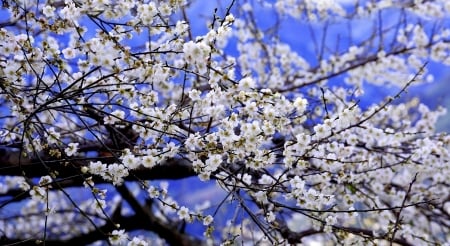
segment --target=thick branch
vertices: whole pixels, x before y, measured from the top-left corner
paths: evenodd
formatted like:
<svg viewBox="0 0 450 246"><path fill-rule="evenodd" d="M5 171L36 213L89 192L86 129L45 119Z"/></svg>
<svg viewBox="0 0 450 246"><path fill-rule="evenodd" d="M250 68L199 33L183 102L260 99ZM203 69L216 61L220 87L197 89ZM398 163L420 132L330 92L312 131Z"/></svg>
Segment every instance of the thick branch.
<svg viewBox="0 0 450 246"><path fill-rule="evenodd" d="M106 163L116 160L113 157L93 159L79 159L75 158L68 160L60 160L48 157L41 160L25 158L26 157L19 158L19 152L12 149L6 149L4 148L0 150L0 176L14 176L39 177L47 175L51 172L57 174L57 179L61 180L61 185L73 186L82 185L84 180L83 175L80 170L82 166L87 166L90 161L101 160ZM194 176L196 175L189 161L179 158L171 158L150 169L142 167L132 171L126 180L144 180L167 179L181 179ZM95 182L104 182L99 177Z"/></svg>
<svg viewBox="0 0 450 246"><path fill-rule="evenodd" d="M299 232L295 232L288 228L287 224L282 221L278 220L279 225L278 230L285 239L291 244L302 243L302 238L310 236L317 234L325 233L321 230L309 229ZM389 240L386 238L374 236L376 235L370 230L360 228L348 227L333 226L333 230L338 230L347 232L352 234L375 239ZM411 246L411 244L404 239L396 238L392 238L392 242L405 246Z"/></svg>
<svg viewBox="0 0 450 246"><path fill-rule="evenodd" d="M117 191L121 194L123 199L126 200L139 218L140 220L144 220L147 224L147 228L150 229L166 240L170 245L189 246L194 246L202 245L202 241L189 235L181 233L177 230L176 226L168 224L170 222L164 222L160 219L156 217L153 213L150 208L146 207L145 205L141 205L134 195L128 190L126 186L122 185L117 187Z"/></svg>

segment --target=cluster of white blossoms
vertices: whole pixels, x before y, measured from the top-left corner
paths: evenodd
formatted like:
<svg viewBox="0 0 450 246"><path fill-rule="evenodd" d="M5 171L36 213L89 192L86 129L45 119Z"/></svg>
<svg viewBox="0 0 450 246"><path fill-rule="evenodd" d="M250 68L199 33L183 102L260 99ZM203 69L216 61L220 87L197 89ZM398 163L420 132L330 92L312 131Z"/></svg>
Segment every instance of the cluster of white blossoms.
<svg viewBox="0 0 450 246"><path fill-rule="evenodd" d="M404 245L441 244L450 240L449 218L450 136L434 132L437 119L446 113L444 108L431 109L416 99L402 100L411 85L432 82L434 78L426 64L450 65L449 1L353 1L318 0L234 1L200 17L189 12L199 2L181 0L159 1L23 1L8 2L3 14L10 16L10 22L0 23L0 109L6 116L0 118L0 151L14 149L20 158L0 157L7 165L4 170L20 176L0 178L0 195L19 195L23 205L17 215L0 215L0 236L7 239L68 240L91 233L113 245L152 245L152 241L175 244L187 239L192 244L202 241L212 244L301 244L310 240L359 245L389 243ZM364 90L367 83L391 91L388 98L364 106L359 101L370 94ZM199 224L203 229L203 237L196 241L188 233ZM189 194L181 194L178 179L187 181ZM196 200L194 193L204 188L206 193ZM199 22L206 23L198 33L194 32ZM155 232L135 235L141 229Z"/></svg>
<svg viewBox="0 0 450 246"><path fill-rule="evenodd" d="M200 74L204 74L207 72L207 68L206 64L208 61L209 57L211 53L211 49L209 45L202 41L198 42L189 41L183 45L183 52L185 55L185 59L188 64L193 64L199 72Z"/></svg>
<svg viewBox="0 0 450 246"><path fill-rule="evenodd" d="M337 1L329 0L308 0L304 1L286 0L276 0L275 7L278 12L289 15L295 18L305 18L304 11L306 11L306 18L308 18L312 21L316 21L318 19L325 18L329 16L329 14L334 15L343 16L347 15L344 9Z"/></svg>

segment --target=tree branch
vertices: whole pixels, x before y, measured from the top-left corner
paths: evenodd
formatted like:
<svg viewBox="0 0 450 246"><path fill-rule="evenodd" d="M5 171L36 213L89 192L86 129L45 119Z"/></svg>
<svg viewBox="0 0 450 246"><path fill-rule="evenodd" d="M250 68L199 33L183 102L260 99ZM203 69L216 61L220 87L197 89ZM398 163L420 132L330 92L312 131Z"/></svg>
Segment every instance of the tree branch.
<svg viewBox="0 0 450 246"><path fill-rule="evenodd" d="M202 245L202 241L189 235L183 234L177 230L176 226L166 223L162 221L154 215L150 208L141 205L134 195L131 193L125 185L117 186L117 191L121 194L123 199L127 201L138 217L141 220L145 221L147 224L147 228L150 229L156 233L162 238L163 238L171 245L189 246L192 245Z"/></svg>
<svg viewBox="0 0 450 246"><path fill-rule="evenodd" d="M13 149L0 148L0 176L23 176L24 174L28 177L39 177L50 174L46 167L47 167L53 172L58 174L57 177L64 186L64 182L67 186L77 186L82 185L84 180L83 175L80 169L84 166L88 166L90 161L100 160L106 163L116 161L115 157L93 158L88 158L58 159L51 157L42 158L43 161L23 157L19 159L20 152ZM174 179L181 179L191 177L196 175L189 161L179 158L171 158L155 166L150 169L141 167L130 172L131 174L125 179L129 181L136 180ZM93 181L101 183L106 181L97 178Z"/></svg>

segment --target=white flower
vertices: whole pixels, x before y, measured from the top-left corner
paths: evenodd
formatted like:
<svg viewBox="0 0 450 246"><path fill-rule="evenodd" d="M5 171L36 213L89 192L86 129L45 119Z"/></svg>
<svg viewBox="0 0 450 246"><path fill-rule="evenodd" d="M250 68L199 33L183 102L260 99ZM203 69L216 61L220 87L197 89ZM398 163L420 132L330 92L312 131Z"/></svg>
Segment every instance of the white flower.
<svg viewBox="0 0 450 246"><path fill-rule="evenodd" d="M337 220L335 216L329 215L331 216L328 216L325 220L324 232L328 233L332 233L333 228L332 227L335 223L336 225Z"/></svg>
<svg viewBox="0 0 450 246"><path fill-rule="evenodd" d="M252 176L246 173L245 172L242 176L242 182L247 185L250 185L252 182Z"/></svg>
<svg viewBox="0 0 450 246"><path fill-rule="evenodd" d="M203 218L203 225L207 226L211 224L213 222L214 218L210 215L209 215Z"/></svg>
<svg viewBox="0 0 450 246"><path fill-rule="evenodd" d="M46 189L45 189L42 187L37 186L33 186L29 193L32 199L36 201L40 201L44 202L47 195Z"/></svg>
<svg viewBox="0 0 450 246"><path fill-rule="evenodd" d="M109 115L104 117L104 123L107 124L113 124L120 121L121 120L125 118L125 112L122 110L115 110Z"/></svg>
<svg viewBox="0 0 450 246"><path fill-rule="evenodd" d="M114 230L109 237L109 240L112 245L122 245L126 243L128 236L125 232L125 230Z"/></svg>
<svg viewBox="0 0 450 246"><path fill-rule="evenodd" d="M228 14L226 18L225 16L225 23L229 24L227 23L233 23L234 22L234 18L233 14L229 14L229 16Z"/></svg>
<svg viewBox="0 0 450 246"><path fill-rule="evenodd" d="M113 163L108 166L108 170L107 172L109 176L109 177L113 182L114 185L119 185L123 183L123 178L127 177L129 174L128 170L125 166L121 164Z"/></svg>
<svg viewBox="0 0 450 246"><path fill-rule="evenodd" d="M336 224L337 220L335 216L330 216L332 215L328 216L325 220L326 224L328 225L332 225Z"/></svg>
<svg viewBox="0 0 450 246"><path fill-rule="evenodd" d="M274 213L271 211L267 213L266 212L266 217L265 215L267 222L271 223L271 222L275 221L276 218Z"/></svg>
<svg viewBox="0 0 450 246"><path fill-rule="evenodd" d="M245 77L239 81L238 89L241 91L250 91L250 90L255 88L256 84L254 80L250 77Z"/></svg>
<svg viewBox="0 0 450 246"><path fill-rule="evenodd" d="M44 176L40 178L39 183L40 186L44 186L48 185L52 182L52 178L51 177L47 175L48 176Z"/></svg>
<svg viewBox="0 0 450 246"><path fill-rule="evenodd" d="M299 98L301 97L297 98L296 98L293 104L293 105L297 111L297 114L301 114L305 111L308 104L307 100L303 98Z"/></svg>
<svg viewBox="0 0 450 246"><path fill-rule="evenodd" d="M315 125L313 129L314 129L315 132L314 139L321 139L327 137L331 134L331 129L328 125L324 123L325 124L319 124Z"/></svg>
<svg viewBox="0 0 450 246"><path fill-rule="evenodd" d="M206 71L206 62L211 52L211 47L203 42L200 42L196 43L192 41L183 44L183 52L185 57L185 61L189 64L195 65L201 74L205 73Z"/></svg>
<svg viewBox="0 0 450 246"><path fill-rule="evenodd" d="M159 197L160 193L158 189L156 187L152 186L150 186L147 190L148 195L149 193L150 198L155 198Z"/></svg>
<svg viewBox="0 0 450 246"><path fill-rule="evenodd" d="M129 242L128 242L127 246L146 246L149 244L146 241L137 237L135 237Z"/></svg>
<svg viewBox="0 0 450 246"><path fill-rule="evenodd" d="M186 33L189 28L189 25L184 21L177 21L174 31L176 34L181 35L185 33Z"/></svg>
<svg viewBox="0 0 450 246"><path fill-rule="evenodd" d="M191 221L192 219L190 214L189 213L189 209L184 206L182 206L178 211L178 213L177 213L180 219L188 221Z"/></svg>
<svg viewBox="0 0 450 246"><path fill-rule="evenodd" d="M210 180L211 172L207 171L204 171L200 173L199 174L198 176L201 181L206 181Z"/></svg>
<svg viewBox="0 0 450 246"><path fill-rule="evenodd" d="M200 99L201 91L194 89L193 89L189 91L189 98L191 98L191 100L196 101Z"/></svg>
<svg viewBox="0 0 450 246"><path fill-rule="evenodd" d="M89 165L89 172L93 174L98 175L105 173L107 169L107 165L101 162L102 161L93 162L91 161Z"/></svg>
<svg viewBox="0 0 450 246"><path fill-rule="evenodd" d="M44 6L43 10L43 14L48 18L50 18L54 16L55 14L55 9L56 11L55 7L49 5L45 5L47 6Z"/></svg>
<svg viewBox="0 0 450 246"><path fill-rule="evenodd" d="M258 181L259 184L265 185L269 185L273 184L275 180L272 180L274 179L270 176L265 174L262 174L261 178Z"/></svg>
<svg viewBox="0 0 450 246"><path fill-rule="evenodd" d="M157 158L152 155L147 155L142 157L142 165L147 168L151 168L155 166L157 163Z"/></svg>
<svg viewBox="0 0 450 246"><path fill-rule="evenodd" d="M303 189L305 185L305 181L300 178L299 176L295 176L294 178L289 181L292 188L293 189Z"/></svg>
<svg viewBox="0 0 450 246"><path fill-rule="evenodd" d="M268 201L266 192L262 191L259 191L255 193L254 196L255 197L257 202L263 203L267 203Z"/></svg>
<svg viewBox="0 0 450 246"><path fill-rule="evenodd" d="M139 18L142 22L142 24L147 25L151 25L155 19L155 17L158 13L158 10L154 2L151 2L147 4L140 4L137 9Z"/></svg>
<svg viewBox="0 0 450 246"><path fill-rule="evenodd" d="M62 54L63 54L65 59L72 59L76 57L77 53L78 52L74 49L70 47L66 48L62 50Z"/></svg>
<svg viewBox="0 0 450 246"><path fill-rule="evenodd" d="M133 170L139 167L141 159L140 158L135 156L130 152L129 152L121 157L123 165L130 170Z"/></svg>
<svg viewBox="0 0 450 246"><path fill-rule="evenodd" d="M163 2L163 4L162 2L158 8L159 12L164 16L167 16L171 14L172 10L172 9L168 4Z"/></svg>
<svg viewBox="0 0 450 246"><path fill-rule="evenodd" d="M69 143L67 148L64 150L67 156L71 156L75 154L76 152L77 154L78 148L79 143Z"/></svg>
<svg viewBox="0 0 450 246"><path fill-rule="evenodd" d="M57 144L60 139L60 133L56 131L54 127L52 127L48 129L46 135L47 142L50 144Z"/></svg>
<svg viewBox="0 0 450 246"><path fill-rule="evenodd" d="M219 154L213 154L215 155L210 155L210 156L205 162L206 167L205 168L206 171L212 172L216 171L218 167L219 167L222 162L222 156Z"/></svg>

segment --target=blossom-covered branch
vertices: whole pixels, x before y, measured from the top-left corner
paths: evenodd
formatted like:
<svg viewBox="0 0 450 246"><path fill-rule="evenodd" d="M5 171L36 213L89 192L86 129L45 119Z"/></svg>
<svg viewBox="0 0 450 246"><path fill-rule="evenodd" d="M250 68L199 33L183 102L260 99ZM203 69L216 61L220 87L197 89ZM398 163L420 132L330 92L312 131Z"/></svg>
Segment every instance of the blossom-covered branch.
<svg viewBox="0 0 450 246"><path fill-rule="evenodd" d="M417 98L407 98L409 88L433 82L435 70L450 66L450 4L446 1L339 1L251 1L241 0L219 1L113 1L40 1L4 1L0 15L6 16L0 26L0 197L0 243L90 244L133 245L220 245L249 244L274 245L320 243L371 245L437 245L449 241L450 215L449 184L450 136L435 131L437 119L447 111L441 107L432 109ZM377 87L387 96L377 97L372 87Z"/></svg>

